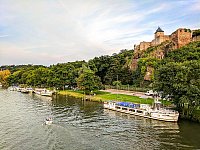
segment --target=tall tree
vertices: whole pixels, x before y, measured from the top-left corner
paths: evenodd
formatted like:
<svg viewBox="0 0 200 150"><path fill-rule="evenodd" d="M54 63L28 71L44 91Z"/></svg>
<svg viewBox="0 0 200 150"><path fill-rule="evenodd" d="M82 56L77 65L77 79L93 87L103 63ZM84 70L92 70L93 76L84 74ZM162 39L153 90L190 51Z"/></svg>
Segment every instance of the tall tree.
<svg viewBox="0 0 200 150"><path fill-rule="evenodd" d="M156 73L155 88L155 89L159 91L163 91L163 96L170 95L173 97L174 102L177 106L180 111L181 112L188 117L192 117L194 110L198 107L200 103L200 98L199 100L200 94L200 61L188 61L181 63L169 63L159 68Z"/></svg>
<svg viewBox="0 0 200 150"><path fill-rule="evenodd" d="M9 70L2 70L4 71L0 71L0 82L3 86L7 86L8 85L7 80L10 75L11 74Z"/></svg>
<svg viewBox="0 0 200 150"><path fill-rule="evenodd" d="M101 85L100 78L96 76L95 77L95 73L84 65L80 70L80 74L78 78L77 79L77 84L80 89L85 91L87 95L88 94L92 91L95 90L99 89Z"/></svg>

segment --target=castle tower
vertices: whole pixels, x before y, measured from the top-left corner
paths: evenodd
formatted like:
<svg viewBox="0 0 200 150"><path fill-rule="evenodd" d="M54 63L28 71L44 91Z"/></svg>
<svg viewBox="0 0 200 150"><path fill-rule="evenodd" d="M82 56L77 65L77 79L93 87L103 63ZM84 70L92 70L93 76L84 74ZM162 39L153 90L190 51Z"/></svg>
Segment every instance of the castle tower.
<svg viewBox="0 0 200 150"><path fill-rule="evenodd" d="M154 34L155 34L155 39L160 36L164 36L164 32L158 25L158 28Z"/></svg>
<svg viewBox="0 0 200 150"><path fill-rule="evenodd" d="M161 44L164 40L165 42L165 37L164 39L165 35L164 37L164 32L159 26L158 28L154 34L155 34L155 38L154 41L155 43L153 44L157 45Z"/></svg>

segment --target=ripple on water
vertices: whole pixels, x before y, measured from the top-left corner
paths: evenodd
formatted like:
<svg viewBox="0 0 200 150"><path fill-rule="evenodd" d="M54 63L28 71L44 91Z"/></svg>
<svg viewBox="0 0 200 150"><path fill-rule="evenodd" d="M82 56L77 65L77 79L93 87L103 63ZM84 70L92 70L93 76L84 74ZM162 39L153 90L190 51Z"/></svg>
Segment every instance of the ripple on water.
<svg viewBox="0 0 200 150"><path fill-rule="evenodd" d="M71 149L92 150L107 149L111 150L136 149L186 149L199 148L200 146L197 142L195 143L187 140L187 125L183 124L179 125L180 124L169 123L138 117L103 109L102 104L91 102L85 102L68 98L69 97L58 97L52 100L51 99L34 95L24 94L16 92L12 92L4 90L0 90L0 137L0 149L24 150L31 149ZM53 116L53 124L49 126L43 125L44 119L49 116ZM195 134L194 140L198 139L198 134ZM198 132L200 130L197 126L193 125Z"/></svg>

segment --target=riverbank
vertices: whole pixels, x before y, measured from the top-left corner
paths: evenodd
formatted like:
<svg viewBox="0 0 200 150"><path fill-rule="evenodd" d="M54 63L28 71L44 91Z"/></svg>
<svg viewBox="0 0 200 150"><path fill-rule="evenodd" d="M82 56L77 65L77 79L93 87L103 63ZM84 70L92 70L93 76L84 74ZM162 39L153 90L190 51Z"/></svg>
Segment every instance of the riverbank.
<svg viewBox="0 0 200 150"><path fill-rule="evenodd" d="M95 92L95 94L93 95L84 95L84 93L85 92L81 91L65 90L63 91L59 91L58 94L71 96L77 98L84 100L92 101L96 101L101 102L111 100L121 101L137 103L142 104L152 104L154 100L151 98L147 96L143 98L139 98L144 96L144 94L140 93L134 94L134 92L130 92L122 90L115 91L111 90L103 90ZM167 101L164 101L162 102L166 105L167 105L171 104Z"/></svg>
<svg viewBox="0 0 200 150"><path fill-rule="evenodd" d="M62 95L66 95L80 99L88 101L93 101L102 102L111 100L129 102L143 104L152 104L154 100L149 96L144 97L144 93L142 92L138 92L121 90L107 89L108 90L103 90L95 92L95 95L85 95L84 97L84 92L82 91L75 91L71 90L59 91L58 94ZM180 113L180 118L184 120L187 120L195 122L200 122L200 110L196 110L193 116L189 118L181 114ZM168 101L161 101L164 105L165 106L169 106L172 104ZM142 97L144 98L139 98Z"/></svg>
<svg viewBox="0 0 200 150"><path fill-rule="evenodd" d="M78 149L90 149L94 150L103 149L117 149L132 150L134 145L138 149L196 149L200 148L200 144L197 140L200 139L200 125L187 121L181 120L177 123L166 122L154 120L132 115L124 114L102 108L102 103L86 101L85 102L69 97L56 95L52 100L46 97L38 96L30 94L28 95L3 89L0 89L0 116L1 120L0 141L0 149L6 150L13 149L42 149L51 149L52 146L55 149L65 149L69 150ZM44 120L48 117L53 117L53 124L48 126L43 126Z"/></svg>

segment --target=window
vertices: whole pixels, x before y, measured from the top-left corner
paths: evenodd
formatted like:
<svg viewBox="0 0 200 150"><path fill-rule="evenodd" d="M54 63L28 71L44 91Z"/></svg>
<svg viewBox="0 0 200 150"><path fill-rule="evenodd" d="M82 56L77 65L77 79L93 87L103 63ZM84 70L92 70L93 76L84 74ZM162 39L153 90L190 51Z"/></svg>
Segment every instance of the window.
<svg viewBox="0 0 200 150"><path fill-rule="evenodd" d="M142 111L138 110L137 109L137 113L142 113Z"/></svg>
<svg viewBox="0 0 200 150"><path fill-rule="evenodd" d="M133 109L129 109L129 111L135 112L135 110Z"/></svg>

